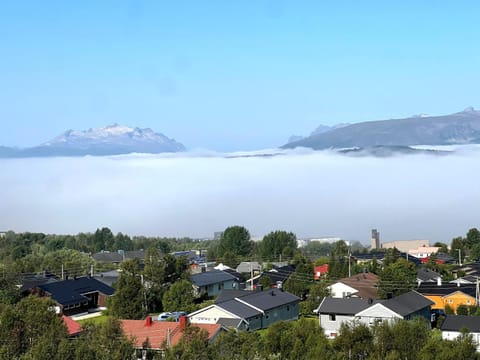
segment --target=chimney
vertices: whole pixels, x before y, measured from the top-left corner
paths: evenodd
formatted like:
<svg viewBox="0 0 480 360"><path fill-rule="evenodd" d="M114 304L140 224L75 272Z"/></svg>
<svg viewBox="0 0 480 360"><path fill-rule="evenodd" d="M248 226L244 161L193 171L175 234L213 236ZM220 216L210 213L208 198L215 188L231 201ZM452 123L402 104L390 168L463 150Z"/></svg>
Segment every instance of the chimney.
<svg viewBox="0 0 480 360"><path fill-rule="evenodd" d="M150 316L146 317L146 319L145 326L148 327L152 326L152 318L153 317Z"/></svg>
<svg viewBox="0 0 480 360"><path fill-rule="evenodd" d="M442 280L440 276L437 278L437 286L442 286Z"/></svg>
<svg viewBox="0 0 480 360"><path fill-rule="evenodd" d="M187 316L183 315L180 318L180 328L182 331L186 329L188 324L188 321Z"/></svg>

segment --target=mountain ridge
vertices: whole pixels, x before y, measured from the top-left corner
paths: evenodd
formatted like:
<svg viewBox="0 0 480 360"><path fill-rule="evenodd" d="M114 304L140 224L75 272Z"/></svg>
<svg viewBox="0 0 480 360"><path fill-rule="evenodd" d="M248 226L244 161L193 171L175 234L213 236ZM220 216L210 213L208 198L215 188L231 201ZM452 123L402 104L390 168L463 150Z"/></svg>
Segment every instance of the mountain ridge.
<svg viewBox="0 0 480 360"><path fill-rule="evenodd" d="M317 150L332 148L344 148L359 147L364 148L378 146L401 146L424 145L448 145L480 143L480 112L471 107L457 113L438 116L417 116L406 118L386 120L378 120L356 123L318 134L315 134L301 140L286 144L281 147L285 149L299 147L305 147Z"/></svg>
<svg viewBox="0 0 480 360"><path fill-rule="evenodd" d="M132 153L151 153L180 152L186 150L184 145L160 133L155 132L149 128L142 129L137 127L134 128L116 124L117 123L99 128L91 128L87 130L68 130L51 140L34 147L20 149L0 146L0 157L32 157L55 156L81 156L90 155L94 156L117 155Z"/></svg>

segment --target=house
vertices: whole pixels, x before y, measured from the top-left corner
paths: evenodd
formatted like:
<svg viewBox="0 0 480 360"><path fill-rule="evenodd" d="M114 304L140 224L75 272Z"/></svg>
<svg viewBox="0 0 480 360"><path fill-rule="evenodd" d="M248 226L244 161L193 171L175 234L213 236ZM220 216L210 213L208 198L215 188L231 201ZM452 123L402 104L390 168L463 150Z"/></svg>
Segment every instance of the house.
<svg viewBox="0 0 480 360"><path fill-rule="evenodd" d="M418 293L414 291L411 291L387 300L377 302L365 309L355 314L355 316L358 321L367 325L371 325L379 321L405 320L409 320L420 317L426 319L430 324L431 318L431 307L434 303Z"/></svg>
<svg viewBox="0 0 480 360"><path fill-rule="evenodd" d="M49 273L45 271L41 273L23 276L21 279L21 284L19 290L21 294L25 296L33 292L32 291L36 288L41 285L53 283L59 281L57 277L53 274Z"/></svg>
<svg viewBox="0 0 480 360"><path fill-rule="evenodd" d="M314 280L318 280L328 273L328 264L322 264L324 265L316 266L314 268Z"/></svg>
<svg viewBox="0 0 480 360"><path fill-rule="evenodd" d="M262 267L259 263L254 261L250 262L247 262L243 261L237 266L236 271L239 273L247 273L251 274L252 273L257 274L261 272L262 271Z"/></svg>
<svg viewBox="0 0 480 360"><path fill-rule="evenodd" d="M436 263L439 264L453 264L457 261L451 255L439 252L435 255L436 259ZM422 258L421 261L422 264L427 264L430 259L429 255L428 257Z"/></svg>
<svg viewBox="0 0 480 360"><path fill-rule="evenodd" d="M341 298L348 297L359 297L365 299L377 299L377 289L378 275L371 273L360 273L362 274L357 274L350 277L341 279L327 287L330 291L331 297Z"/></svg>
<svg viewBox="0 0 480 360"><path fill-rule="evenodd" d="M409 256L413 256L420 259L427 258L431 256L429 255L435 254L439 251L440 247L420 246L419 248L413 249L408 250L408 252Z"/></svg>
<svg viewBox="0 0 480 360"><path fill-rule="evenodd" d="M250 286L250 289L255 289L260 282L263 277L268 277L270 282L274 288L281 288L290 275L295 271L295 265L285 265L277 267L275 265L271 270L263 272L262 274L256 276L251 279L247 280L247 285Z"/></svg>
<svg viewBox="0 0 480 360"><path fill-rule="evenodd" d="M442 335L442 340L454 340L461 335L463 329L467 329L472 337L477 349L477 352L480 352L480 317L476 316L448 315L445 319L441 327Z"/></svg>
<svg viewBox="0 0 480 360"><path fill-rule="evenodd" d="M419 268L417 271L417 282L420 286L421 283L437 283L439 278L440 279L441 279L441 275L433 271L426 268Z"/></svg>
<svg viewBox="0 0 480 360"><path fill-rule="evenodd" d="M227 327L233 327L240 330L245 330L252 331L268 327L273 323L282 320L297 320L299 313L299 304L300 298L285 291L278 289L271 289L264 291L233 291L224 290L213 304L188 315L190 322L194 324L212 324L219 323Z"/></svg>
<svg viewBox="0 0 480 360"><path fill-rule="evenodd" d="M477 282L478 277L476 276L470 275L466 275L466 276L458 278L454 280L450 281L450 283L459 285L470 284L476 284Z"/></svg>
<svg viewBox="0 0 480 360"><path fill-rule="evenodd" d="M351 255L352 260L356 263L359 264L363 264L368 263L374 260L374 259L380 262L382 262L385 256L385 252L377 251L371 251L373 252L365 253L355 253Z"/></svg>
<svg viewBox="0 0 480 360"><path fill-rule="evenodd" d="M102 252L95 253L90 256L97 262L104 263L109 263L117 265L124 260L123 254L118 253L120 252L100 251Z"/></svg>
<svg viewBox="0 0 480 360"><path fill-rule="evenodd" d="M219 270L213 270L211 271L203 272L191 275L191 279L197 296L201 296L206 294L207 296L212 297L217 295L224 289L239 289L239 284L235 276L223 271Z"/></svg>
<svg viewBox="0 0 480 360"><path fill-rule="evenodd" d="M113 288L91 277L80 277L69 280L59 281L47 284L40 285L33 290L37 295L50 297L55 301L59 307L59 312L68 316L84 312L101 307L106 307L107 297L112 296L114 292Z"/></svg>
<svg viewBox="0 0 480 360"><path fill-rule="evenodd" d="M449 283L443 285L440 278L437 283L438 284L426 283L420 284L415 290L426 298L434 302L432 309L445 310L445 306L448 305L456 313L459 305L476 305L476 284L467 284L463 285L459 283L455 284Z"/></svg>
<svg viewBox="0 0 480 360"><path fill-rule="evenodd" d="M342 323L354 323L356 314L372 305L373 302L359 298L341 298L325 297L315 311L319 316L319 324L323 329L327 338L333 339L339 334L340 328Z"/></svg>
<svg viewBox="0 0 480 360"><path fill-rule="evenodd" d="M153 321L152 317L148 317L144 320L121 320L121 325L125 335L132 340L134 348L137 349L137 358L143 358L143 352L147 350L162 351L177 344L180 340L184 331L189 325L186 317L182 317L179 322ZM222 327L218 324L197 324L193 325L208 332L208 340L211 341L221 332ZM146 348L147 340L149 345Z"/></svg>
<svg viewBox="0 0 480 360"><path fill-rule="evenodd" d="M112 270L107 272L95 273L93 276L94 278L103 283L111 287L112 287L112 285L118 281L120 274L118 270Z"/></svg>

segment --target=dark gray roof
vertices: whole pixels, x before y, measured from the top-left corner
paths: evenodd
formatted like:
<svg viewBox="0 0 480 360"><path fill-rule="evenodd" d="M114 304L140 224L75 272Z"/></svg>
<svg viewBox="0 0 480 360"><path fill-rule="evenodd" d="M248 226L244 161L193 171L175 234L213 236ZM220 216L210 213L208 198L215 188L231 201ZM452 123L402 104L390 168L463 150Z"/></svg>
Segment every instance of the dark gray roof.
<svg viewBox="0 0 480 360"><path fill-rule="evenodd" d="M248 295L252 293L251 291L241 290L233 290L225 289L220 292L220 293L216 299L215 302L217 304L237 298L239 298L243 296Z"/></svg>
<svg viewBox="0 0 480 360"><path fill-rule="evenodd" d="M241 297L241 300L264 311L268 310L284 305L298 302L302 299L288 292L277 289L270 289L265 291L256 291Z"/></svg>
<svg viewBox="0 0 480 360"><path fill-rule="evenodd" d="M100 252L93 254L92 257L95 261L100 262L111 262L115 263L120 262L123 260L123 256L120 254L116 252Z"/></svg>
<svg viewBox="0 0 480 360"><path fill-rule="evenodd" d="M69 305L89 301L83 294L94 292L99 292L108 295L113 295L114 289L93 278L87 277L81 277L79 278L70 280L60 281L49 284L40 285L39 288L49 293L55 301L62 305Z"/></svg>
<svg viewBox="0 0 480 360"><path fill-rule="evenodd" d="M403 294L391 299L384 301L383 305L398 314L402 316L407 316L426 307L433 305L434 303L426 298L415 291L410 291L410 292Z"/></svg>
<svg viewBox="0 0 480 360"><path fill-rule="evenodd" d="M239 328L241 324L243 321L243 319L233 318L220 318L217 320L217 324L221 324L223 326L227 328L235 328L235 329Z"/></svg>
<svg viewBox="0 0 480 360"><path fill-rule="evenodd" d="M239 301L235 300L230 300L217 305L218 306L237 316L242 319L246 319L263 314L261 312Z"/></svg>
<svg viewBox="0 0 480 360"><path fill-rule="evenodd" d="M113 270L105 272L99 273L94 274L94 278L103 283L109 286L113 286L113 283L117 282L119 278L119 274L118 270Z"/></svg>
<svg viewBox="0 0 480 360"><path fill-rule="evenodd" d="M452 315L448 315L445 319L441 327L441 331L459 331L463 328L469 329L469 332L480 332L480 316L470 316L458 315L456 316Z"/></svg>
<svg viewBox="0 0 480 360"><path fill-rule="evenodd" d="M234 276L230 274L220 270L211 270L213 271L204 272L196 274L191 275L191 281L197 286L205 286L220 283L231 280L235 280Z"/></svg>
<svg viewBox="0 0 480 360"><path fill-rule="evenodd" d="M470 296L475 297L476 289L476 284L460 284L460 287L456 284L448 283L444 283L439 286L437 284L427 283L422 283L419 287L415 289L418 293L428 295L440 295L445 296L453 293L457 291L460 291Z"/></svg>
<svg viewBox="0 0 480 360"><path fill-rule="evenodd" d="M423 282L437 282L437 279L442 276L439 274L431 270L424 268L419 268L417 271L417 279L421 280Z"/></svg>
<svg viewBox="0 0 480 360"><path fill-rule="evenodd" d="M24 292L29 291L32 289L41 285L43 285L48 284L59 281L53 276L47 276L41 275L36 275L26 276L22 278L21 282L22 284L20 288L20 292Z"/></svg>
<svg viewBox="0 0 480 360"><path fill-rule="evenodd" d="M318 313L323 314L353 315L371 306L368 301L360 298L339 298L325 297L318 309Z"/></svg>
<svg viewBox="0 0 480 360"><path fill-rule="evenodd" d="M145 253L147 253L143 250L133 250L131 251L126 251L124 252L125 256L125 259L137 259L143 261L145 257Z"/></svg>

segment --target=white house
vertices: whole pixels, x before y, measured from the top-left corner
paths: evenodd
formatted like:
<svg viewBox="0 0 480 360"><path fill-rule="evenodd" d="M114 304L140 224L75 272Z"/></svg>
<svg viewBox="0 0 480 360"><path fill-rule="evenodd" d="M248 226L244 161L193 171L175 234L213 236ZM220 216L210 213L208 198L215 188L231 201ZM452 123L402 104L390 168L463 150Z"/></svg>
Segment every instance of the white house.
<svg viewBox="0 0 480 360"><path fill-rule="evenodd" d="M363 273L361 274L357 274L350 277L341 279L329 286L328 288L332 297L336 298L355 297L359 297L365 299L377 299L377 289L376 287L378 279L377 275L370 273Z"/></svg>
<svg viewBox="0 0 480 360"><path fill-rule="evenodd" d="M447 340L454 340L461 335L462 328L468 330L477 348L477 352L480 352L480 317L476 316L448 315L443 323L441 327L442 335L442 339Z"/></svg>
<svg viewBox="0 0 480 360"><path fill-rule="evenodd" d="M355 320L355 314L367 308L371 305L369 301L358 298L339 298L325 297L315 312L319 314L319 324L324 330L326 336L331 339L336 337L339 333L340 328L342 323L353 323Z"/></svg>

